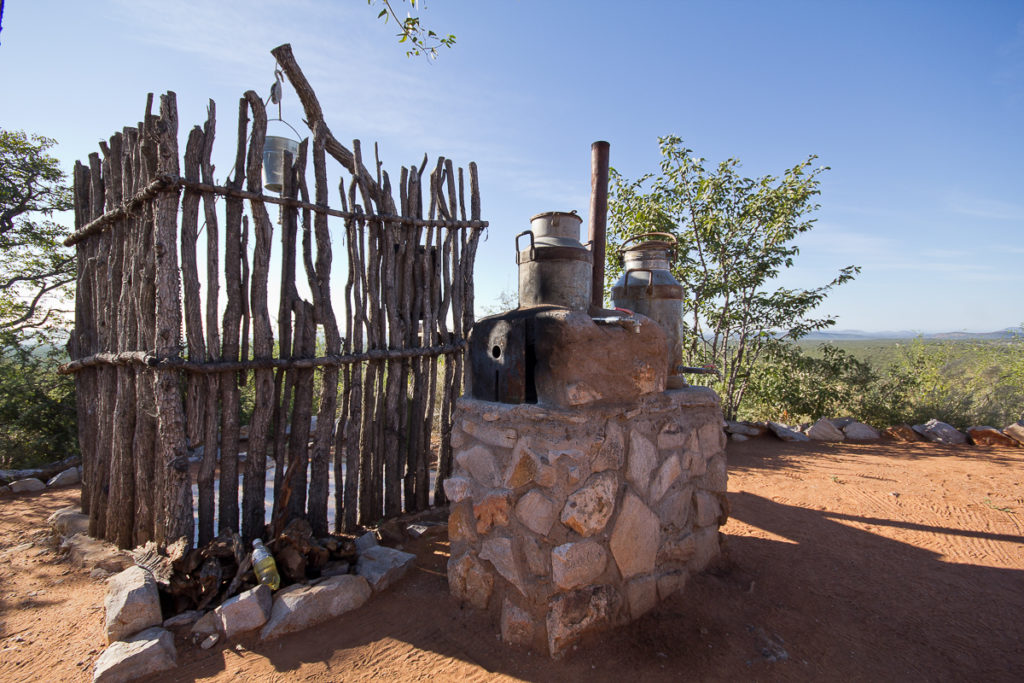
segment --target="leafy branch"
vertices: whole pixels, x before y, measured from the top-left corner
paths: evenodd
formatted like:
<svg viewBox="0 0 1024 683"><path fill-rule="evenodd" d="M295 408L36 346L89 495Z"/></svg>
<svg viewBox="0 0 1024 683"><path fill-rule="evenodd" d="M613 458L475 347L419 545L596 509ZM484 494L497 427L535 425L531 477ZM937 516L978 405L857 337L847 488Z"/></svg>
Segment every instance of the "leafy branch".
<svg viewBox="0 0 1024 683"><path fill-rule="evenodd" d="M400 32L395 36L399 38L399 43L409 43L409 47L406 52L406 57L423 56L431 60L437 59L439 47L452 48L457 39L453 34L442 35L424 27L421 22L419 17L407 13L405 18L400 18L389 0L380 0L384 6L378 14L378 19L382 19L386 24L392 19L400 28ZM418 0L408 0L412 8L416 9ZM373 5L376 0L367 0L368 5Z"/></svg>

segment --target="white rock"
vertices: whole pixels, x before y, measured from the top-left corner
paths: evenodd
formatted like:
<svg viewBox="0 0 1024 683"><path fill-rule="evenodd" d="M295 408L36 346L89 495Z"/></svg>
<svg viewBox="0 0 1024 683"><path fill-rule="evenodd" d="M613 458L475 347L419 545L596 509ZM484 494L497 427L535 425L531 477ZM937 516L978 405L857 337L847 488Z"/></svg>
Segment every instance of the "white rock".
<svg viewBox="0 0 1024 683"><path fill-rule="evenodd" d="M599 577L604 571L607 564L607 553L600 544L592 540L587 540L581 542L564 544L554 548L551 553L552 573L552 579L559 589L568 590L589 584Z"/></svg>
<svg viewBox="0 0 1024 683"><path fill-rule="evenodd" d="M751 437L738 433L730 433L730 440L737 442L743 442L749 440Z"/></svg>
<svg viewBox="0 0 1024 683"><path fill-rule="evenodd" d="M156 582L150 571L138 566L132 566L113 577L108 584L108 590L105 601L106 615L105 631L108 643L118 640L122 640L149 627L161 625L163 621Z"/></svg>
<svg viewBox="0 0 1024 683"><path fill-rule="evenodd" d="M470 481L463 477L449 477L443 481L444 492L449 502L454 503L461 501L470 495Z"/></svg>
<svg viewBox="0 0 1024 683"><path fill-rule="evenodd" d="M1022 445L1024 445L1024 424L1018 422L1009 425L1002 430L1003 434L1007 435Z"/></svg>
<svg viewBox="0 0 1024 683"><path fill-rule="evenodd" d="M880 433L874 428L869 425L855 421L851 421L842 428L844 434L848 440L868 441L880 439Z"/></svg>
<svg viewBox="0 0 1024 683"><path fill-rule="evenodd" d="M269 618L271 612L273 599L270 588L262 584L247 590L228 600L214 610L220 619L221 623L221 628L228 639L233 638L237 635L261 627Z"/></svg>
<svg viewBox="0 0 1024 683"><path fill-rule="evenodd" d="M814 423L806 432L807 437L814 441L831 442L839 442L843 441L845 437L843 432L828 420L823 418Z"/></svg>
<svg viewBox="0 0 1024 683"><path fill-rule="evenodd" d="M768 422L766 426L780 439L789 442L793 442L810 441L809 437L785 426L779 423L773 422Z"/></svg>
<svg viewBox="0 0 1024 683"><path fill-rule="evenodd" d="M40 491L46 488L46 485L39 479L29 477L31 478L21 479L11 482L10 487L11 492L15 493Z"/></svg>
<svg viewBox="0 0 1024 683"><path fill-rule="evenodd" d="M378 541L376 535L372 532L366 532L355 540L354 544L358 553L362 553L374 547L378 546Z"/></svg>
<svg viewBox="0 0 1024 683"><path fill-rule="evenodd" d="M498 537L488 539L483 542L479 558L490 562L498 573L510 583L524 596L527 592L512 551L511 539Z"/></svg>
<svg viewBox="0 0 1024 683"><path fill-rule="evenodd" d="M646 496L651 474L657 462L657 454L654 444L643 436L635 429L630 434L629 441L630 442L626 478L642 496Z"/></svg>
<svg viewBox="0 0 1024 683"><path fill-rule="evenodd" d="M189 626L193 624L202 616L201 612L194 610L188 610L165 620L161 626L166 629Z"/></svg>
<svg viewBox="0 0 1024 683"><path fill-rule="evenodd" d="M658 471L651 486L649 500L652 504L656 504L660 500L671 485L678 479L682 472L681 466L678 458L675 454L666 459Z"/></svg>
<svg viewBox="0 0 1024 683"><path fill-rule="evenodd" d="M309 587L298 584L278 592L274 600L270 618L260 632L261 639L267 640L289 633L301 630L323 622L360 607L370 598L373 590L362 576L346 575L330 578L314 586Z"/></svg>
<svg viewBox="0 0 1024 683"><path fill-rule="evenodd" d="M94 669L94 683L117 683L134 680L141 677L171 669L176 666L176 652L173 635L169 631L154 627L143 631L125 641L113 642L97 659Z"/></svg>
<svg viewBox="0 0 1024 683"><path fill-rule="evenodd" d="M50 479L45 486L50 487L57 487L68 486L80 483L80 475L77 467L72 467L61 472Z"/></svg>
<svg viewBox="0 0 1024 683"><path fill-rule="evenodd" d="M218 642L220 638L220 634L216 633L212 633L205 638L199 646L203 649L210 649Z"/></svg>
<svg viewBox="0 0 1024 683"><path fill-rule="evenodd" d="M558 509L556 504L536 489L533 489L521 497L515 507L515 514L519 521L536 534L546 537L558 516Z"/></svg>
<svg viewBox="0 0 1024 683"><path fill-rule="evenodd" d="M713 495L704 491L698 491L694 497L697 509L696 524L699 527L704 527L716 524L721 512L721 508L718 499Z"/></svg>
<svg viewBox="0 0 1024 683"><path fill-rule="evenodd" d="M501 473L493 455L489 449L479 444L466 451L459 452L456 456L456 463L463 468L480 484L489 488L495 488L501 485Z"/></svg>
<svg viewBox="0 0 1024 683"><path fill-rule="evenodd" d="M659 519L633 492L627 492L623 500L623 504L610 539L610 549L624 579L652 571L654 567L659 541Z"/></svg>
<svg viewBox="0 0 1024 683"><path fill-rule="evenodd" d="M392 548L381 546L376 546L360 554L355 572L366 580L374 591L383 591L402 577L412 565L415 559L415 555Z"/></svg>

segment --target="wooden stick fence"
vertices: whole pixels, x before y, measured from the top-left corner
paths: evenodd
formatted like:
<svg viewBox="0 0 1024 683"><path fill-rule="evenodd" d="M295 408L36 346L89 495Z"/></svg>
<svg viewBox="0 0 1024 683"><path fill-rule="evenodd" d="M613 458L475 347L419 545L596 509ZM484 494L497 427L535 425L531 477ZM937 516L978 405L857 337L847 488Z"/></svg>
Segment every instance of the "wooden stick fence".
<svg viewBox="0 0 1024 683"><path fill-rule="evenodd" d="M286 162L281 197L263 195L262 167L267 118L263 102L250 90L239 102L234 175L222 185L215 184L211 160L216 126L215 104L211 101L206 122L189 130L180 166L175 94L161 95L157 115L150 94L142 123L116 134L74 172L76 232L65 242L77 248L76 324L71 341L72 360L61 371L75 374L84 481L82 503L90 518L90 534L130 547L152 540L167 543L183 537L205 544L219 531L240 530L245 541L279 532L290 519L306 517L316 535L328 534L330 480L334 481L335 530L347 529L445 502L442 483L451 470L450 432L453 402L462 390L464 340L473 321L473 264L482 222L476 165L468 165L468 214L465 172L442 157L425 177L428 162L401 168L397 195L374 150L373 172L368 171L358 139L350 150L336 140L326 123L316 96L286 44L272 51L301 99L312 134ZM341 210L329 207L328 155L347 171L337 189ZM334 274L335 248L330 231L332 218L343 221L341 274ZM264 511L268 456L274 461L273 504L269 518ZM279 287L276 336L267 302L272 284ZM197 248L205 231L206 269L201 275ZM280 272L272 283L271 254L277 248ZM277 236L267 205L278 206ZM312 300L298 293L301 272Z"/></svg>

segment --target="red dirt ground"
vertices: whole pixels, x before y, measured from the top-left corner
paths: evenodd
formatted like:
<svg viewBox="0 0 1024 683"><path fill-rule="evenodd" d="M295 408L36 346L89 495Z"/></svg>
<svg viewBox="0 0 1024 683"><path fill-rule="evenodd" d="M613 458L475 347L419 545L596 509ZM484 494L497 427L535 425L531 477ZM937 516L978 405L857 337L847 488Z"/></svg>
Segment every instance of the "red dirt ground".
<svg viewBox="0 0 1024 683"><path fill-rule="evenodd" d="M179 668L158 680L370 681L395 680L667 681L672 680L1024 680L1024 449L986 449L925 444L787 444L765 438L729 446L731 520L724 528L727 552L720 562L635 624L584 642L559 661L502 645L485 615L462 609L446 593L444 540L418 541L416 569L399 585L358 610L319 627L263 645L253 637L204 651L179 638ZM0 680L90 680L93 659L102 651L103 582L89 578L87 570L74 569L41 543L47 515L76 501L74 490L0 498ZM33 548L5 552L32 540Z"/></svg>

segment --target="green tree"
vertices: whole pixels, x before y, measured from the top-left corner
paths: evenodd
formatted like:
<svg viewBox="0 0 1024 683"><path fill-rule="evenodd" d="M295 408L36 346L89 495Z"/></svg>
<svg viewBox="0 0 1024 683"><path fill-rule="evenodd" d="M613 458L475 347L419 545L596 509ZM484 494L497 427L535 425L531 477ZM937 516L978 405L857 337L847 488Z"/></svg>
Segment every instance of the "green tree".
<svg viewBox="0 0 1024 683"><path fill-rule="evenodd" d="M69 230L53 219L54 214L72 208L71 193L57 159L46 153L56 141L40 136L28 136L23 132L0 129L0 333L16 333L43 327L60 315L59 304L69 296L66 286L75 280L73 255L61 245Z"/></svg>
<svg viewBox="0 0 1024 683"><path fill-rule="evenodd" d="M658 139L661 153L660 172L629 181L613 170L610 189L608 271L612 282L619 272L614 246L633 236L654 230L674 233L682 247L672 273L686 287L684 361L690 365L714 364L722 376L715 382L727 419L735 417L758 361L769 350L835 324L833 317L813 315L832 289L852 279L860 268L853 266L843 268L831 282L813 289L773 288L773 281L783 269L792 267L799 252L794 239L813 228L821 175L828 167L814 167L815 155L796 165L779 177L746 178L740 174L740 161L730 158L714 167L685 147L680 137L670 136Z"/></svg>
<svg viewBox="0 0 1024 683"><path fill-rule="evenodd" d="M400 43L410 43L405 56L424 56L430 59L437 59L439 47L452 48L457 40L453 34L441 35L423 26L418 16L413 16L409 12L403 20L394 9L390 0L379 0L384 5L377 17L387 23L393 19L400 27L400 31L397 35ZM416 9L419 0L408 0L411 7ZM368 4L372 6L378 0L367 0ZM424 10L426 3L420 3Z"/></svg>

